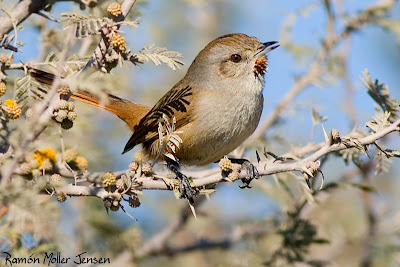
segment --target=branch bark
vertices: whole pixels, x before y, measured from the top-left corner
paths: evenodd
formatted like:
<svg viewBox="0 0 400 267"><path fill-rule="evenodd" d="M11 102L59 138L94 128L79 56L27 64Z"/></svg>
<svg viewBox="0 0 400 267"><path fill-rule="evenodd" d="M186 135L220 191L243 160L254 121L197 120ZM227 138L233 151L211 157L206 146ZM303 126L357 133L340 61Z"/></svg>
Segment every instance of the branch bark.
<svg viewBox="0 0 400 267"><path fill-rule="evenodd" d="M47 4L48 0L23 0L18 3L14 8L9 11L11 18L7 15L0 17L0 36L9 33L13 28L13 23L11 19L12 18L17 26L19 24L22 22L32 14L37 12L41 10Z"/></svg>
<svg viewBox="0 0 400 267"><path fill-rule="evenodd" d="M104 40L105 39L101 39L92 56L88 62L84 67L83 70L84 70L92 66L94 66L99 69L101 70L101 66L98 64L103 61L103 59L107 50L106 48L106 44ZM129 13L133 6L136 2L136 0L125 0L121 6L122 14L114 19L114 21L119 22L124 20Z"/></svg>
<svg viewBox="0 0 400 267"><path fill-rule="evenodd" d="M262 176L270 175L284 172L299 171L306 174L311 178L310 164L316 162L327 155L336 152L360 146L365 146L373 144L378 140L393 132L400 132L400 119L389 126L377 132L360 139L356 142L344 137L340 139L348 141L332 144L327 141L325 143L313 144L309 144L304 147L308 148L303 150L304 155L311 154L303 158L299 158L293 162L287 162L272 160L266 160L256 164L259 174ZM223 182L227 182L227 178L222 175L219 168L191 173L193 180L193 186L199 188L216 184ZM173 188L160 178L160 175L146 176L139 175L133 179L133 188L136 190L173 190ZM69 185L59 189L68 195L73 196L95 196L104 199L110 193L100 186L97 190L86 186L73 186ZM97 173L87 173L83 176L90 182L100 184L100 180L104 173L99 172ZM239 179L247 178L247 172L243 169L239 175ZM114 174L119 177L128 171L119 171ZM62 174L68 176L68 173L62 172Z"/></svg>

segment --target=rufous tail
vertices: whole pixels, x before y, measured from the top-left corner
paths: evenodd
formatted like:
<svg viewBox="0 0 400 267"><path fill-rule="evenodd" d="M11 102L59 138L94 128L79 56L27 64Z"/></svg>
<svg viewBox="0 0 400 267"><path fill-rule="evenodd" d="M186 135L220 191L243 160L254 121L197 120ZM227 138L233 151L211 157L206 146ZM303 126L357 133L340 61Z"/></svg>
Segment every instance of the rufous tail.
<svg viewBox="0 0 400 267"><path fill-rule="evenodd" d="M93 94L87 91L82 90L78 90L78 92L73 93L71 97L91 105L111 112L116 115L126 123L133 130L134 128L145 115L150 111L150 107L135 103L125 99L123 99L111 94L108 94L108 100L106 104L102 104L99 98ZM34 78L41 83L45 84L50 86L54 81L56 77L54 74L43 71L36 69L30 69L29 74Z"/></svg>

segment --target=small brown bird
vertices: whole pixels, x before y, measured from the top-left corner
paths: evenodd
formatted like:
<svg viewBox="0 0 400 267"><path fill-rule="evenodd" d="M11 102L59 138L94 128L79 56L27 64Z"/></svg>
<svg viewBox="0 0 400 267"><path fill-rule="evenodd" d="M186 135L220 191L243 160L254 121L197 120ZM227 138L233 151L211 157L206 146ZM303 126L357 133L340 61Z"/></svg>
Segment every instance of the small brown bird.
<svg viewBox="0 0 400 267"><path fill-rule="evenodd" d="M268 62L266 54L279 46L276 41L263 43L256 38L240 33L223 35L209 43L198 55L189 68L184 78L179 82L158 101L153 108L138 104L109 94L109 103L103 106L97 97L85 91L74 93L72 97L97 107L110 111L126 122L133 132L125 147L123 153L127 152L137 145L142 143L143 151L151 160L165 160L169 169L175 173L180 181L180 188L182 196L192 201L196 193L189 183L187 177L180 172L180 164L187 165L204 165L218 161L237 147L254 132L259 122L263 106L263 99L264 75L266 71ZM253 178L258 178L258 172L249 161L241 159L232 159L233 162L241 163L248 170L249 178L242 180L247 187ZM33 69L30 74L39 81L50 85L54 81L55 75Z"/></svg>

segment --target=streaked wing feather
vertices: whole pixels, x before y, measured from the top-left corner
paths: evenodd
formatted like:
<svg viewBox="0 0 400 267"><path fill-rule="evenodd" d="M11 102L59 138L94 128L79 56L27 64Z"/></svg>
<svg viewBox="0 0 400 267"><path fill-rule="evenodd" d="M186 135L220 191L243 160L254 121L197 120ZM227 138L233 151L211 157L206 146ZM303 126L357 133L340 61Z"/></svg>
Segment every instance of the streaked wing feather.
<svg viewBox="0 0 400 267"><path fill-rule="evenodd" d="M163 114L171 121L175 117L176 121L175 125L177 130L178 129L188 123L190 119L187 112L193 97L192 88L188 86L184 87L177 86L165 94L156 104L141 120L138 125L134 128L134 132L126 145L123 153L127 152L137 145L146 142L152 142L158 138L159 134L158 128L160 120L163 120Z"/></svg>

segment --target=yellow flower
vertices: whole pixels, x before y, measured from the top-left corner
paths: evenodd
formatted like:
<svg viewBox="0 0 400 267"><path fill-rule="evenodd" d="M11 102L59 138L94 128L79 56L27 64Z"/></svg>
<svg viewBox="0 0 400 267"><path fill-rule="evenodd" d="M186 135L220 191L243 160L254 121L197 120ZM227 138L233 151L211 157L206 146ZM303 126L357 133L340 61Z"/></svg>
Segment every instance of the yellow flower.
<svg viewBox="0 0 400 267"><path fill-rule="evenodd" d="M46 149L39 150L34 153L34 158L37 162L39 167L42 167L45 160L48 159L53 162L57 161L56 160L56 154L54 150L50 148L44 148Z"/></svg>
<svg viewBox="0 0 400 267"><path fill-rule="evenodd" d="M116 16L116 17L122 13L121 6L119 3L113 2L115 3L111 3L107 8L107 11L114 16Z"/></svg>
<svg viewBox="0 0 400 267"><path fill-rule="evenodd" d="M77 158L78 154L76 150L72 148L65 150L64 154L63 157L64 155L64 160L68 163L72 162L73 161Z"/></svg>
<svg viewBox="0 0 400 267"><path fill-rule="evenodd" d="M83 157L80 156L76 157L75 161L78 168L83 171L86 170L87 170L88 166L88 161Z"/></svg>
<svg viewBox="0 0 400 267"><path fill-rule="evenodd" d="M103 182L104 185L107 186L111 186L115 184L116 182L116 178L114 174L109 172L108 172L104 174L102 178Z"/></svg>
<svg viewBox="0 0 400 267"><path fill-rule="evenodd" d="M125 51L126 49L126 44L124 40L124 37L117 33L110 34L109 41L113 47L118 47L121 51Z"/></svg>
<svg viewBox="0 0 400 267"><path fill-rule="evenodd" d="M21 109L17 103L13 100L9 99L4 102L6 103L4 103L7 114L7 115L10 119L14 120L20 117L21 113Z"/></svg>

